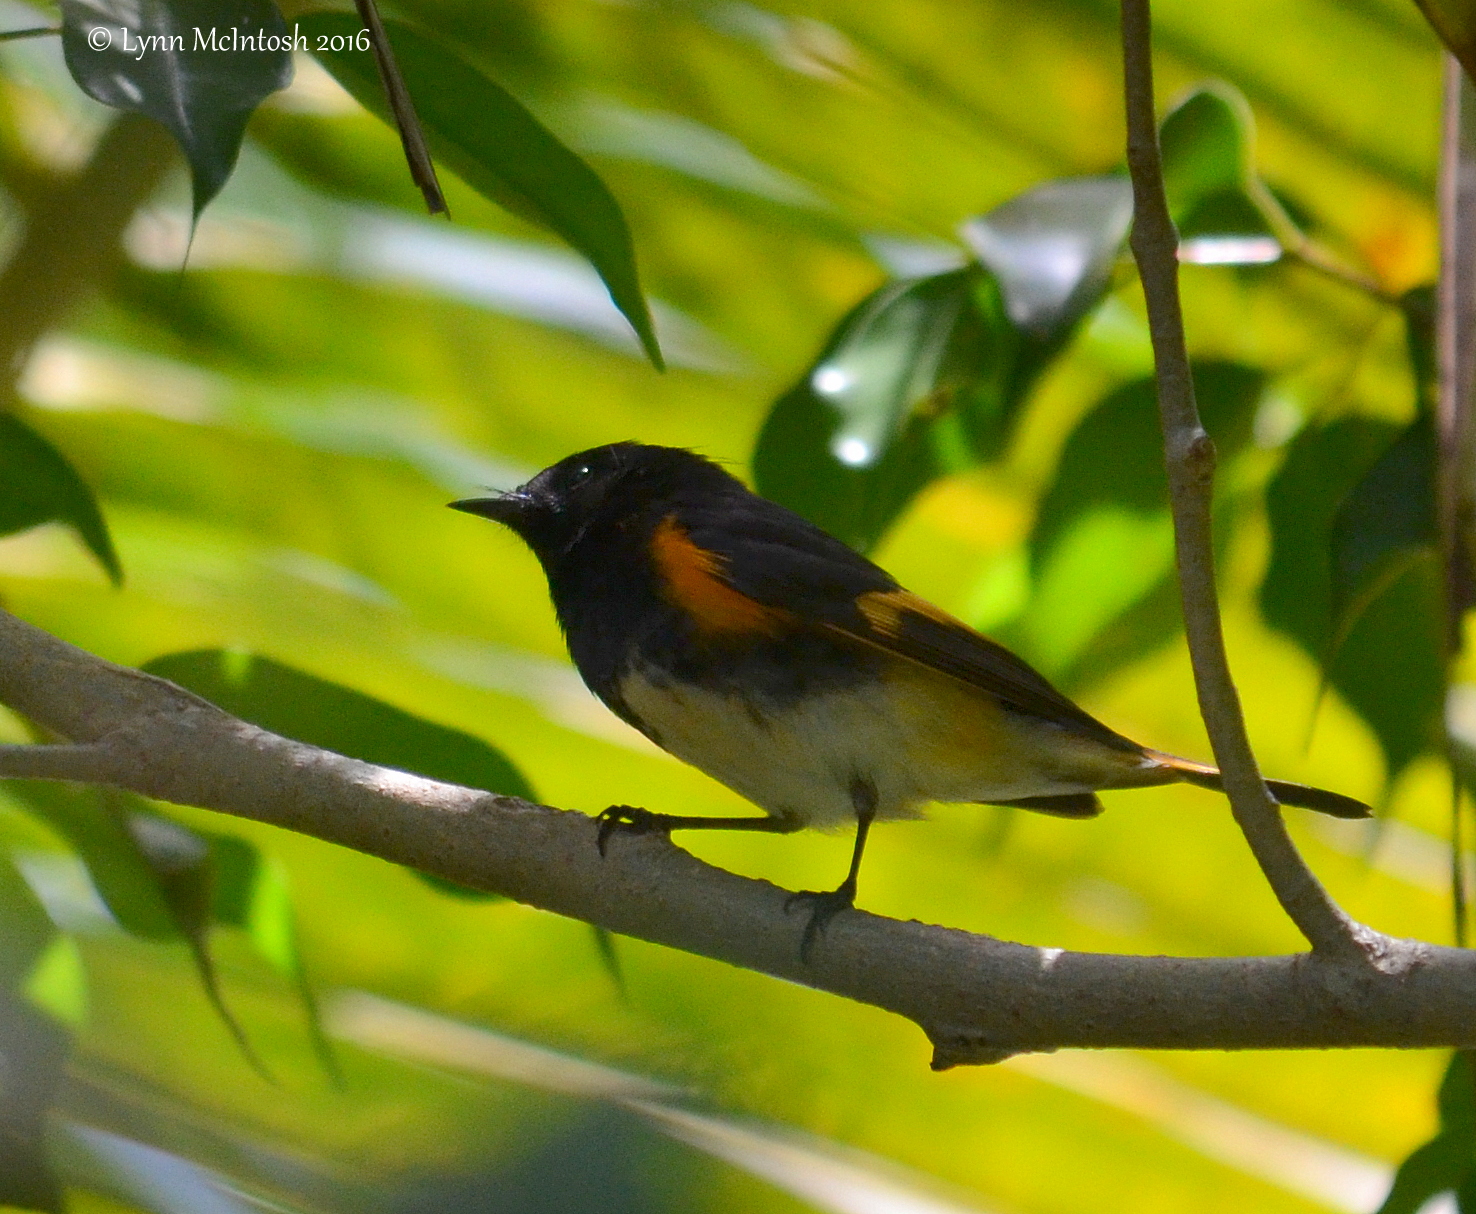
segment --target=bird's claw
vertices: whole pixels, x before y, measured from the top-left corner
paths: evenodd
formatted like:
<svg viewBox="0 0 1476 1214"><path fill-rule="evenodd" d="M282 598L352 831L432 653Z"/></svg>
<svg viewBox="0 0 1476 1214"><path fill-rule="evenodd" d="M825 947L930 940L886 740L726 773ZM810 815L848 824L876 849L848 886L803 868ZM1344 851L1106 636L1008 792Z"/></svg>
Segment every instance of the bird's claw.
<svg viewBox="0 0 1476 1214"><path fill-rule="evenodd" d="M854 908L855 889L846 885L832 891L803 891L792 894L785 902L785 911L789 914L796 906L810 906L809 917L801 942L800 955L802 963L809 964L814 946L832 919L843 912Z"/></svg>
<svg viewBox="0 0 1476 1214"><path fill-rule="evenodd" d="M625 805L613 805L601 812L595 819L598 825L597 846L601 857L606 855L609 838L618 830L623 829L635 834L645 834L667 830L665 816L637 807Z"/></svg>

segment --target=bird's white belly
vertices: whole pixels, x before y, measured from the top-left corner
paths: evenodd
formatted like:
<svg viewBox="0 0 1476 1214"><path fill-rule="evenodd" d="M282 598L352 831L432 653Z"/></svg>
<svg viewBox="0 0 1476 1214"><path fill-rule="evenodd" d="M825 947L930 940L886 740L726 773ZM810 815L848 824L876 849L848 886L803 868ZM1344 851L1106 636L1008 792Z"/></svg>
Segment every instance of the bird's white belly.
<svg viewBox="0 0 1476 1214"><path fill-rule="evenodd" d="M1045 725L1023 728L990 699L973 692L939 698L936 685L920 696L908 683L885 679L844 690L813 695L783 708L760 708L739 697L654 678L637 669L621 680L620 695L661 747L709 774L768 812L819 828L845 826L856 820L852 792L859 778L876 788L878 818L917 817L926 801L995 801L1087 791L1102 784L1054 772L1054 763L1031 762L1045 729L1056 747L1062 746L1058 731Z"/></svg>

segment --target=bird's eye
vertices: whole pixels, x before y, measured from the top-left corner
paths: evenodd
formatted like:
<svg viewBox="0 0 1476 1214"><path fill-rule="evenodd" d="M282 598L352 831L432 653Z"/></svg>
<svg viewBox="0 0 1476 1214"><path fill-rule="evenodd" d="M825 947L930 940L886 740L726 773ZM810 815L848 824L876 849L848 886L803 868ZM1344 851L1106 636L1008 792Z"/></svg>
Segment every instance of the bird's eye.
<svg viewBox="0 0 1476 1214"><path fill-rule="evenodd" d="M589 475L591 471L591 466L587 465L581 465L576 471L575 475L576 479L581 479Z"/></svg>

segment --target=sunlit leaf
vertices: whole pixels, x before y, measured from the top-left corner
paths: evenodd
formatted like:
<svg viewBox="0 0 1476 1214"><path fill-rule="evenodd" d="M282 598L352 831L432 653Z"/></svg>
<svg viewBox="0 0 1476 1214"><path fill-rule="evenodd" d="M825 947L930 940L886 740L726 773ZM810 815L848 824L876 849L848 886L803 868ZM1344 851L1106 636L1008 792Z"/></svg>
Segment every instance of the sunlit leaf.
<svg viewBox="0 0 1476 1214"><path fill-rule="evenodd" d="M122 571L107 528L91 490L56 447L10 412L0 408L0 537L48 522L60 522L72 527L115 584L122 582Z"/></svg>
<svg viewBox="0 0 1476 1214"><path fill-rule="evenodd" d="M83 961L75 940L69 936L56 935L38 958L21 990L29 1002L54 1016L58 1021L73 1031L80 1031L88 1020L89 998Z"/></svg>
<svg viewBox="0 0 1476 1214"><path fill-rule="evenodd" d="M389 39L433 151L477 190L512 210L551 229L590 261L608 287L612 300L629 321L654 365L662 366L661 355L638 276L633 243L621 208L601 178L507 91L449 49L402 24L386 22ZM369 51L354 49L361 25L354 17L316 12L302 17L301 26L318 58L361 103L384 118L388 113L375 64Z"/></svg>
<svg viewBox="0 0 1476 1214"><path fill-rule="evenodd" d="M1391 1190L1376 1214L1415 1214L1429 1198L1445 1192L1461 1189L1467 1184L1476 1165L1476 1089L1467 1052L1456 1051L1444 1075L1436 1098L1442 1127L1435 1137L1415 1150L1399 1167Z"/></svg>
<svg viewBox="0 0 1476 1214"><path fill-rule="evenodd" d="M233 1013L226 1005L210 950L210 932L214 919L215 864L209 839L179 823L135 807L127 813L127 825L154 874L179 931L190 948L203 989L218 1015L228 1028L244 1056L260 1074L269 1074ZM145 803L132 797L128 800L138 806Z"/></svg>
<svg viewBox="0 0 1476 1214"><path fill-rule="evenodd" d="M1343 634L1336 628L1332 534L1343 501L1392 446L1399 433L1387 423L1351 417L1306 430L1291 443L1284 464L1267 489L1267 508L1272 540L1271 558L1259 598L1266 621L1293 638L1325 671L1327 680L1364 719L1378 736L1391 780L1416 756L1439 742L1444 694L1442 583L1432 552L1418 553L1384 582Z"/></svg>
<svg viewBox="0 0 1476 1214"><path fill-rule="evenodd" d="M505 795L536 799L531 785L498 749L462 731L431 723L376 699L259 656L220 650L202 650L163 656L148 663L144 669L186 687L238 717L285 736L367 762ZM472 899L492 896L422 874L434 887Z"/></svg>
<svg viewBox="0 0 1476 1214"><path fill-rule="evenodd" d="M987 214L967 221L960 230L965 242L999 282L1009 320L1023 332L1052 345L1097 302L1108 283L1132 221L1132 187L1126 175L1107 175L1049 181L1005 202Z"/></svg>
<svg viewBox="0 0 1476 1214"><path fill-rule="evenodd" d="M8 994L0 993L0 1082L0 1206L59 1213L63 1208L60 1188L50 1166L46 1146L47 1115L62 1080L70 1037L51 1017Z"/></svg>
<svg viewBox="0 0 1476 1214"><path fill-rule="evenodd" d="M279 862L262 856L251 844L233 836L217 835L212 840L217 866L215 913L218 920L243 928L260 954L293 986L303 1010L312 1046L326 1072L337 1080L341 1075L337 1057L324 1029L317 995L302 957L299 934L286 871Z"/></svg>
<svg viewBox="0 0 1476 1214"><path fill-rule="evenodd" d="M795 510L863 551L872 547L919 490L935 477L1001 454L1026 393L1085 313L1101 299L1131 220L1131 190L1125 178L1110 176L1050 181L963 225L962 234L982 264L938 275L888 283L867 297L842 320L803 379L777 402L760 435L752 461L759 492Z"/></svg>
<svg viewBox="0 0 1476 1214"><path fill-rule="evenodd" d="M1091 665L1093 676L1138 658L1173 635L1179 626L1176 596L1172 593L1173 533L1154 380L1145 378L1111 393L1077 425L1062 452L1054 480L1043 496L1029 544L1033 590L1015 637L1033 660L1068 684L1081 676L1074 668L1096 642ZM1234 363L1201 363L1194 367L1196 393L1205 427L1215 440L1221 461L1228 462L1246 446L1265 378L1260 371ZM1126 620L1132 609L1151 601L1152 612ZM1111 644L1103 644L1105 632L1122 623Z"/></svg>
<svg viewBox="0 0 1476 1214"><path fill-rule="evenodd" d="M290 37L281 14L273 0L61 0L62 40L67 66L80 87L97 101L116 109L144 113L169 129L183 150L191 169L195 217L218 193L234 167L250 114L266 96L289 85L293 76Z"/></svg>

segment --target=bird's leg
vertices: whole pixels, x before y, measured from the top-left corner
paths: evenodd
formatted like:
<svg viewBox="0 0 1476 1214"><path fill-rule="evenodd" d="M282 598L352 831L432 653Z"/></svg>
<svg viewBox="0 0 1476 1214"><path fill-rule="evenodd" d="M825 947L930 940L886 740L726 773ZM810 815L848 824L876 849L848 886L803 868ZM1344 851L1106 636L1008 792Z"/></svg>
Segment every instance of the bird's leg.
<svg viewBox="0 0 1476 1214"><path fill-rule="evenodd" d="M869 830L877 811L877 790L870 780L858 776L853 779L850 790L857 821L855 841L848 874L839 887L832 891L804 891L793 894L786 902L786 911L798 905L809 905L811 914L801 941L801 961L808 963L815 942L831 920L842 911L853 908L857 890L857 878Z"/></svg>
<svg viewBox="0 0 1476 1214"><path fill-rule="evenodd" d="M601 856L606 854L609 838L619 829L635 834L664 833L677 829L738 830L778 833L791 833L800 829L802 824L790 815L758 817L711 817L662 814L627 805L613 805L596 817L598 825L597 845Z"/></svg>

